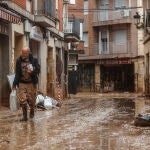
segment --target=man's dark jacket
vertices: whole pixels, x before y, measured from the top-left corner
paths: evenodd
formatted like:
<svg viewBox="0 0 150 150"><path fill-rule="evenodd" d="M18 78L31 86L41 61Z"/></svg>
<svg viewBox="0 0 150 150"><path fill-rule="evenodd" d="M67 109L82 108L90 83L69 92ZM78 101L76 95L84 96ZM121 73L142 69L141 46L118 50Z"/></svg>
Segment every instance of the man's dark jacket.
<svg viewBox="0 0 150 150"><path fill-rule="evenodd" d="M33 84L37 84L38 82L38 76L40 72L40 65L38 64L38 60L32 56L32 54L29 55L29 60L32 65L34 69L32 73L31 74L32 82ZM13 84L14 87L18 86L19 88L19 83L23 82L21 80L22 72L21 68L22 58L21 56L17 59L16 64L15 78Z"/></svg>

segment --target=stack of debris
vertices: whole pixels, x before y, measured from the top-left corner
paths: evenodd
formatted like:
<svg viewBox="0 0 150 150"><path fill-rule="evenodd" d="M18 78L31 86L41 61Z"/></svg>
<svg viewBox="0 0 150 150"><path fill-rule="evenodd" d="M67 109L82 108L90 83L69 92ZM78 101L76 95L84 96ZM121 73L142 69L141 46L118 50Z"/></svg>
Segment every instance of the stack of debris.
<svg viewBox="0 0 150 150"><path fill-rule="evenodd" d="M38 108L44 110L48 110L53 108L57 108L61 107L62 103L52 98L47 96L43 96L43 94L42 93L38 93L36 100L36 110Z"/></svg>

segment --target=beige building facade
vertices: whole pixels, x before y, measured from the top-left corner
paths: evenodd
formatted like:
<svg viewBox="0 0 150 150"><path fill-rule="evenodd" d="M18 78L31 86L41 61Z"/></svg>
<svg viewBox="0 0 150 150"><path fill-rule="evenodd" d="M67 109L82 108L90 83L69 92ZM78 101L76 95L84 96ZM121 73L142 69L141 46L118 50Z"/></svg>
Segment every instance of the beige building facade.
<svg viewBox="0 0 150 150"><path fill-rule="evenodd" d="M150 27L150 1L148 0L143 0L144 16L144 40L143 44L144 42L144 48L145 64L144 70L145 74L144 78L145 84L145 91L146 95L149 95L150 93L150 64L149 59L150 61L150 54L149 56L150 50L150 29L149 31Z"/></svg>
<svg viewBox="0 0 150 150"><path fill-rule="evenodd" d="M41 72L39 77L39 81L38 88L44 95L48 95L57 99L58 99L58 92L61 93L60 99L63 99L65 95L62 94L65 93L64 70L63 66L64 60L64 36L61 25L62 21L56 13L54 12L58 10L58 2L51 1L51 4L48 3L49 9L46 10L45 5L42 4L35 0L29 3L25 0L21 2L17 0L13 1L8 1L2 2L6 4L9 10L13 10L20 19L18 24L12 22L11 21L9 25L7 22L8 30L8 40L6 36L8 43L6 45L8 50L8 54L6 54L8 57L7 62L8 66L7 73L5 73L5 78L7 74L14 73L15 69L15 65L16 59L20 56L22 47L29 47L34 57L38 58L41 68ZM5 85L6 83L9 90L5 97L2 90L6 85L1 86L0 95L0 100L7 99L7 106L9 102L9 93L10 91L7 79L6 77ZM61 69L57 69L59 65L62 66ZM60 61L56 59L57 55ZM4 49L4 46L0 45L3 47L0 49ZM57 70L60 70L58 75ZM57 81L60 77L59 82ZM0 14L1 17L1 11Z"/></svg>

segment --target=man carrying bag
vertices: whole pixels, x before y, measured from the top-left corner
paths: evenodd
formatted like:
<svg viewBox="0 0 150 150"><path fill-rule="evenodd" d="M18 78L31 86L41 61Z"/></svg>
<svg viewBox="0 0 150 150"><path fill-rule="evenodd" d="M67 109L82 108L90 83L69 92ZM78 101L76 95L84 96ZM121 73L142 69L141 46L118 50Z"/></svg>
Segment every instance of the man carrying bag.
<svg viewBox="0 0 150 150"><path fill-rule="evenodd" d="M15 78L13 84L13 90L16 90L17 87L17 98L23 113L23 118L19 121L26 121L28 120L27 113L27 104L29 105L30 109L30 118L33 118L34 116L34 112L36 97L36 86L38 82L38 76L40 72L40 65L38 64L38 60L32 56L31 52L30 54L30 50L28 47L24 47L22 50L22 55L17 59L16 64Z"/></svg>

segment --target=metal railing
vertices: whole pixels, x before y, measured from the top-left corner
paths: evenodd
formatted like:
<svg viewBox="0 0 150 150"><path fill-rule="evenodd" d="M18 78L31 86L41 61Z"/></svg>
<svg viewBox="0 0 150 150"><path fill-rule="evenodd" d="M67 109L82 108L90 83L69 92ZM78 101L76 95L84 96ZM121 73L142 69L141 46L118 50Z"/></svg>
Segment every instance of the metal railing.
<svg viewBox="0 0 150 150"><path fill-rule="evenodd" d="M131 45L129 41L123 43L107 42L101 42L101 44L99 43L94 43L93 46L93 55L108 54L126 54L130 52L130 45Z"/></svg>
<svg viewBox="0 0 150 150"><path fill-rule="evenodd" d="M120 9L122 10L118 10L108 11L109 10L95 11L93 14L93 22L102 21L107 21L121 19L129 18L131 15L131 14L130 10L126 9Z"/></svg>
<svg viewBox="0 0 150 150"><path fill-rule="evenodd" d="M64 32L65 34L69 34L73 33L78 35L79 37L80 33L80 20L76 18L72 18L74 19L70 20L64 28Z"/></svg>

